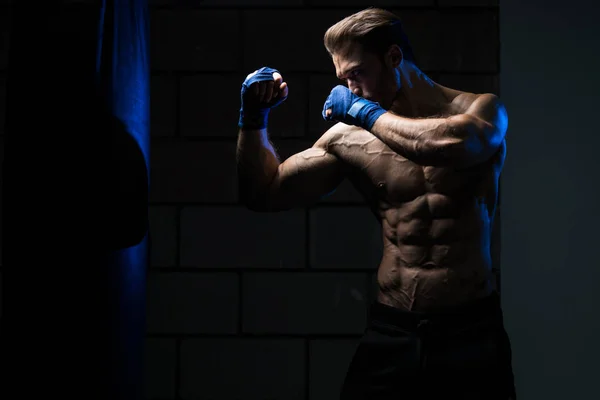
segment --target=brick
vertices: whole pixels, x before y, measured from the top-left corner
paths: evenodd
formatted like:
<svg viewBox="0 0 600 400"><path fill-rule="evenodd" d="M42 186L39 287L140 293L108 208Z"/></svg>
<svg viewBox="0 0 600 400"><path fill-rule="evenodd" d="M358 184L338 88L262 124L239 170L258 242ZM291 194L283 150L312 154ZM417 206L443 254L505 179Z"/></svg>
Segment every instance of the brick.
<svg viewBox="0 0 600 400"><path fill-rule="evenodd" d="M6 98L6 74L0 74L0 135L4 135L5 131L6 111L6 105L7 107Z"/></svg>
<svg viewBox="0 0 600 400"><path fill-rule="evenodd" d="M499 45L498 12L483 9L475 12L463 12L459 11L443 12L441 20L440 31L437 44L434 51L437 56L437 69L445 71L477 71L494 73L498 72L498 53Z"/></svg>
<svg viewBox="0 0 600 400"><path fill-rule="evenodd" d="M360 9L356 9L288 11L284 10L256 11L248 11L244 13L244 21L255 21L255 23L245 22L249 32L245 32L245 49L244 62L245 68L270 64L275 65L283 71L287 69L314 72L325 72L330 75L321 78L317 76L311 86L311 117L314 103L322 105L329 91L340 82L335 76L335 70L332 62L323 45L323 37L327 28ZM443 19L437 10L410 10L390 8L402 21L414 51L420 61L419 65L425 69L432 68L439 69L439 58L434 51L438 48L441 35L440 25ZM269 37L275 43L267 47L261 45L265 37ZM313 96L313 85L323 91ZM280 35L271 37L273 31L280 31ZM311 20L311 25L304 24L305 20ZM311 131L319 126L311 126Z"/></svg>
<svg viewBox="0 0 600 400"><path fill-rule="evenodd" d="M484 7L499 6L499 0L438 0L438 6L441 7L469 6L475 7L477 6Z"/></svg>
<svg viewBox="0 0 600 400"><path fill-rule="evenodd" d="M181 77L180 105L180 112L181 134L185 136L226 136L235 137L238 133L237 125L239 116L240 102L240 87L245 77L240 74L204 74L200 75Z"/></svg>
<svg viewBox="0 0 600 400"><path fill-rule="evenodd" d="M225 333L236 333L238 324L238 276L233 273L162 273L152 272L148 274L147 295L147 327L149 333L190 334L205 333L210 334Z"/></svg>
<svg viewBox="0 0 600 400"><path fill-rule="evenodd" d="M237 176L235 155L236 147L235 143L206 143L179 141L153 141L151 155L151 169L150 176L151 180L150 197L151 202L218 202L233 203L237 202Z"/></svg>
<svg viewBox="0 0 600 400"><path fill-rule="evenodd" d="M403 27L416 58L417 64L421 68L425 70L431 70L440 69L438 61L437 49L441 34L440 29L441 20L439 12L434 10L414 10L390 9L400 18Z"/></svg>
<svg viewBox="0 0 600 400"><path fill-rule="evenodd" d="M147 400L162 400L175 398L177 355L177 343L175 339L152 338L147 338L145 344L145 361L144 359L145 377L144 381L145 387L145 394L144 398Z"/></svg>
<svg viewBox="0 0 600 400"><path fill-rule="evenodd" d="M463 91L474 93L490 93L499 94L499 76L494 74L479 75L467 74L440 74L436 82L444 86Z"/></svg>
<svg viewBox="0 0 600 400"><path fill-rule="evenodd" d="M182 341L181 358L181 395L183 400L201 399L212 400L263 400L267 399L280 400L303 400L305 395L305 380L306 350L304 339L252 339L230 338L228 339L191 339Z"/></svg>
<svg viewBox="0 0 600 400"><path fill-rule="evenodd" d="M249 70L243 74L211 74L183 77L181 89L181 130L183 135L190 136L236 136L238 132L237 125L239 117L240 101L240 89L246 75L254 71ZM300 75L288 74L283 76L290 88L289 99L271 111L269 121L269 131L271 136L298 137L304 136L307 124L305 120L307 97L307 89L306 78Z"/></svg>
<svg viewBox="0 0 600 400"><path fill-rule="evenodd" d="M177 78L173 76L163 76L151 75L151 132L152 136L174 136L176 132L177 116Z"/></svg>
<svg viewBox="0 0 600 400"><path fill-rule="evenodd" d="M340 391L349 365L356 350L358 343L358 339L334 339L330 340L313 340L309 342L310 384L310 400L329 400L339 398Z"/></svg>
<svg viewBox="0 0 600 400"><path fill-rule="evenodd" d="M241 207L190 207L182 209L181 218L181 265L185 267L212 268L230 268L234 267L253 268L301 268L305 266L305 210L295 210L277 213L257 213Z"/></svg>
<svg viewBox="0 0 600 400"><path fill-rule="evenodd" d="M308 1L312 7L327 6L354 7L360 7L365 8L373 6L374 7L399 7L413 6L418 7L435 6L435 0L375 0L371 1L361 0L308 0Z"/></svg>
<svg viewBox="0 0 600 400"><path fill-rule="evenodd" d="M347 207L339 208L327 207L310 210L310 258L311 266L315 268L349 268L372 269L378 267L382 254L382 235L380 225L368 207Z"/></svg>
<svg viewBox="0 0 600 400"><path fill-rule="evenodd" d="M150 231L150 265L153 267L171 267L177 265L177 221L178 215L175 207L167 206L150 206L148 211L149 215Z"/></svg>
<svg viewBox="0 0 600 400"><path fill-rule="evenodd" d="M366 310L365 300L367 289L367 278L365 273L343 273L291 272L289 273L248 273L243 276L243 329L245 333L256 333L315 334L358 334L364 329Z"/></svg>
<svg viewBox="0 0 600 400"><path fill-rule="evenodd" d="M266 65L281 71L283 75L290 72L303 71L320 71L333 73L334 67L323 45L323 35L328 27L348 15L348 11L336 10L287 10L248 10L243 12L244 24L245 28L243 45L244 53L244 70L253 70Z"/></svg>
<svg viewBox="0 0 600 400"><path fill-rule="evenodd" d="M261 7L265 6L288 7L302 6L305 0L203 0L200 2L193 1L194 8L211 7L219 6L220 7ZM149 5L178 5L178 0L150 0Z"/></svg>
<svg viewBox="0 0 600 400"><path fill-rule="evenodd" d="M240 42L239 15L238 11L222 10L198 10L180 9L178 10L157 10L151 11L150 25L151 33L150 48L152 68L162 70L228 71L238 70L240 57L237 49Z"/></svg>
<svg viewBox="0 0 600 400"><path fill-rule="evenodd" d="M483 9L472 11L449 9L442 11L431 9L412 10L392 9L401 19L420 66L426 70L463 71L475 71L496 72L498 43L497 11ZM265 65L269 65L282 71L334 72L334 67L323 45L323 36L328 27L358 10L354 9L340 10L278 10L244 11L243 16L246 29L244 33L244 68L249 69ZM267 36L271 44L267 46L262 45ZM311 21L311 25L304 22Z"/></svg>
<svg viewBox="0 0 600 400"><path fill-rule="evenodd" d="M443 9L443 11L429 10L400 10L393 10L401 18L403 25L416 57L418 65L424 70L497 72L499 37L497 22L497 12L484 9L469 11L450 9Z"/></svg>

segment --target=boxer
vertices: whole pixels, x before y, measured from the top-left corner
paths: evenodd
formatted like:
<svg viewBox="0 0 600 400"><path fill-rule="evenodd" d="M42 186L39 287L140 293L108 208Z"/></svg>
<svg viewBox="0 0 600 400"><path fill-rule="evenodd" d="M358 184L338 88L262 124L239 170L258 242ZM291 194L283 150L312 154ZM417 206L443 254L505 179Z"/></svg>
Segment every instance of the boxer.
<svg viewBox="0 0 600 400"><path fill-rule="evenodd" d="M288 98L289 89L280 72L267 66L249 74L242 85L237 156L240 196L247 208L259 212L275 212L313 205L333 191L347 178L365 198L381 225L384 248L377 275L378 291L376 300L370 306L368 323L348 369L341 390L340 400L417 399L504 400L516 398L512 368L510 341L504 326L498 291L494 288L490 245L498 194L498 182L506 154L507 111L498 96L490 93L470 93L442 86L428 77L418 66L398 17L384 9L370 8L347 17L329 28L324 37L325 46L331 57L338 78L347 83L333 88L324 102L322 118L336 123L309 148L281 162L268 137L268 114Z"/></svg>

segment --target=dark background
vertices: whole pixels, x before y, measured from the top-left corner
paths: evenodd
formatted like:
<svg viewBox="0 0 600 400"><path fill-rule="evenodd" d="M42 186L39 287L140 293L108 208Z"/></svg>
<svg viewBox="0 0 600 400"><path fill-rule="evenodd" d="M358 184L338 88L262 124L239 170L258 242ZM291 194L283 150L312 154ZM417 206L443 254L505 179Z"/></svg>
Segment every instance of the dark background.
<svg viewBox="0 0 600 400"><path fill-rule="evenodd" d="M148 392L151 398L173 398L175 392L185 399L297 399L326 400L335 399L358 338L364 328L365 306L372 297L374 272L381 253L381 233L377 222L354 190L346 183L330 199L310 208L274 214L256 214L237 205L234 157L240 86L247 74L265 65L279 69L290 87L289 101L272 112L271 137L282 158L309 147L328 127L319 113L331 88L339 83L321 40L327 27L367 5L380 5L393 9L402 17L422 67L441 83L467 90L498 92L499 48L497 3L484 7L454 8L462 2L406 1L353 2L345 1L319 1L315 7L298 0L258 1L204 2L205 8L190 9L170 3L155 8L151 21L153 66L151 214L153 252L148 284ZM499 266L495 245L495 266Z"/></svg>
<svg viewBox="0 0 600 400"><path fill-rule="evenodd" d="M598 249L600 234L599 192L600 174L600 131L597 120L600 97L600 71L598 3L591 0L576 0L568 2L531 0L502 0L500 9L501 25L501 91L509 112L508 155L502 181L502 296L507 328L512 337L517 388L521 399L600 399L598 376L600 372L600 261Z"/></svg>
<svg viewBox="0 0 600 400"><path fill-rule="evenodd" d="M279 69L290 86L290 99L272 113L270 134L282 159L311 145L329 126L320 116L323 101L337 80L321 39L327 27L350 14L372 4L396 11L403 21L420 65L436 82L462 90L500 94L509 112L508 160L502 180L500 207L492 243L493 262L502 295L508 329L514 343L515 370L520 399L594 398L599 348L598 314L593 307L600 266L594 249L597 233L596 191L598 129L593 121L598 90L598 56L593 53L593 10L575 6L580 0L556 8L547 2L502 0L457 0L335 1L269 0L151 1L152 118L151 179L151 260L148 278L147 313L146 390L148 399L312 399L334 399L363 327L367 303L373 298L373 277L381 252L381 235L378 225L357 193L345 182L332 197L313 207L274 214L256 214L238 205L234 158L240 85L247 74L265 65ZM0 71L6 70L9 21L1 8ZM5 74L0 72L0 127L3 123ZM76 7L85 7L86 1L70 1ZM576 63L564 55L576 53Z"/></svg>
<svg viewBox="0 0 600 400"><path fill-rule="evenodd" d="M334 399L365 321L365 306L372 297L374 272L381 253L380 227L355 191L346 182L331 198L314 207L275 214L256 214L237 204L234 156L240 85L247 74L265 65L279 69L290 86L289 101L272 112L271 137L282 158L309 147L328 127L319 113L331 88L339 83L321 40L326 28L344 17L370 4L390 7L402 17L422 67L441 83L467 90L498 92L498 5L492 2L484 7L455 7L465 2L403 1L359 2L319 1L315 7L298 0L278 1L239 1L203 2L203 7L188 8L168 1L154 7L151 20L152 60L152 153L151 185L152 266L148 283L148 393L151 398L168 399L178 395L185 399ZM494 245L495 265L499 267L498 250Z"/></svg>

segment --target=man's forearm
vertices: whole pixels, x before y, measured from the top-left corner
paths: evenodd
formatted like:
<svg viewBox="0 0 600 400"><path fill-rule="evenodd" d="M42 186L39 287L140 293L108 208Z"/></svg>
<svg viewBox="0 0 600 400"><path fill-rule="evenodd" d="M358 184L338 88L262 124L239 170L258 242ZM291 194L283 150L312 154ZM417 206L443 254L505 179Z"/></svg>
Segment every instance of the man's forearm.
<svg viewBox="0 0 600 400"><path fill-rule="evenodd" d="M419 164L459 168L467 168L489 159L500 147L505 137L507 126L507 115L504 107L495 95L487 94L479 96L463 114L453 115L447 118L412 119L399 116L385 110L377 103L361 98L342 85L338 85L332 91L325 102L322 114L325 120L333 120L360 127L369 131L397 153Z"/></svg>
<svg viewBox="0 0 600 400"><path fill-rule="evenodd" d="M280 162L278 155L269 140L266 129L253 130L239 129L236 153L239 195L243 203L251 205L261 199L265 194L266 190L276 176Z"/></svg>
<svg viewBox="0 0 600 400"><path fill-rule="evenodd" d="M478 138L473 135L474 130L466 123L458 118L443 118L411 119L402 117L389 113L385 113L378 118L370 129L371 133L382 141L393 150L409 159L422 164L438 166L446 166L450 165L461 166L467 161L462 157L467 147L478 146Z"/></svg>

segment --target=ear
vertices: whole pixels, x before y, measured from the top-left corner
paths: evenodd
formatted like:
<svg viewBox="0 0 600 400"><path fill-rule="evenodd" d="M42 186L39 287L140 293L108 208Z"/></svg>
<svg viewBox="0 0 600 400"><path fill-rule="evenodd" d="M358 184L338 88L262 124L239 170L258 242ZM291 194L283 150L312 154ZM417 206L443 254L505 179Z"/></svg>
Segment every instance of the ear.
<svg viewBox="0 0 600 400"><path fill-rule="evenodd" d="M401 63L403 59L403 55L402 51L398 45L394 44L389 47L389 48L386 54L386 63L389 69L390 68L397 68Z"/></svg>

